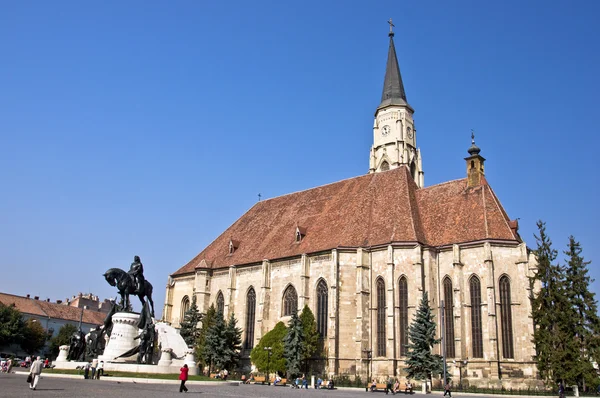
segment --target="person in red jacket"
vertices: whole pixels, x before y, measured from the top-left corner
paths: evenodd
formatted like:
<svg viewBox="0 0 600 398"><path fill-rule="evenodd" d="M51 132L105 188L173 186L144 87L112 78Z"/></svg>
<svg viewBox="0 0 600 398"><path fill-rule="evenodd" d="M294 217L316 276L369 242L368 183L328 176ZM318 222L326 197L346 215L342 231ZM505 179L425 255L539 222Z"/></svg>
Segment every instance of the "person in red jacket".
<svg viewBox="0 0 600 398"><path fill-rule="evenodd" d="M185 385L186 380L187 382L189 369L187 364L184 364L182 368L180 368L180 372L179 380L181 380L180 390L179 391L180 393L185 391L187 394L188 390L186 386Z"/></svg>

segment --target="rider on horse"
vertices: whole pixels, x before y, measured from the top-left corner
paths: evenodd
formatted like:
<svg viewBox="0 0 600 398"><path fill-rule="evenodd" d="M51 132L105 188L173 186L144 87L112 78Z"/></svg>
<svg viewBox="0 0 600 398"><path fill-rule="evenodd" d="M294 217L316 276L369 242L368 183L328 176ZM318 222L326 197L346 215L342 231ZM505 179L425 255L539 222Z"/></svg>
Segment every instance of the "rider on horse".
<svg viewBox="0 0 600 398"><path fill-rule="evenodd" d="M131 265L130 269L128 272L133 278L135 282L136 286L136 293L138 294L142 293L144 286L145 279L143 273L143 264L141 263L140 256L134 256L134 260Z"/></svg>

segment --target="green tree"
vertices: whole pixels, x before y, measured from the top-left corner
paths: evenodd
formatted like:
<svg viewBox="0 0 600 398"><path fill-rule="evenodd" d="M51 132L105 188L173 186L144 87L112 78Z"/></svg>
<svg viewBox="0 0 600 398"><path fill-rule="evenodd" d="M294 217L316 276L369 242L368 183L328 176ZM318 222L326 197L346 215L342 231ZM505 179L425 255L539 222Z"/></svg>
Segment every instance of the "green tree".
<svg viewBox="0 0 600 398"><path fill-rule="evenodd" d="M283 346L283 340L287 333L287 328L283 322L278 322L273 329L264 335L260 340L257 346L254 347L251 352L251 360L261 372L271 372L276 371L284 374L286 370L286 362L283 356L284 347ZM271 352L270 359L268 359L268 352L264 348L267 347L271 347Z"/></svg>
<svg viewBox="0 0 600 398"><path fill-rule="evenodd" d="M240 358L240 353L242 346L242 332L241 328L237 327L237 320L232 312L225 327L224 338L225 336L225 349L222 362L224 369L232 370L236 368Z"/></svg>
<svg viewBox="0 0 600 398"><path fill-rule="evenodd" d="M49 348L51 357L56 358L59 353L59 347L62 345L69 345L71 336L78 330L77 327L71 324L64 324L59 330L58 334L50 339L50 343Z"/></svg>
<svg viewBox="0 0 600 398"><path fill-rule="evenodd" d="M564 252L567 261L566 270L566 283L567 297L574 311L574 317L567 321L570 323L576 350L579 355L575 362L576 366L572 370L572 376L578 384L583 387L587 385L598 383L598 377L593 367L592 362L600 363L600 318L598 314L598 307L594 292L589 291L589 286L593 281L588 274L588 265L592 263L583 259L581 246L573 236L569 236L568 250Z"/></svg>
<svg viewBox="0 0 600 398"><path fill-rule="evenodd" d="M213 368L220 369L224 369L226 355L225 354L227 349L226 345L225 326L225 321L222 312L218 311L216 314L213 325L208 329L203 350L203 356L209 367L209 371L213 371Z"/></svg>
<svg viewBox="0 0 600 398"><path fill-rule="evenodd" d="M284 356L286 363L287 370L291 376L295 376L299 373L302 362L305 357L305 338L302 323L296 312L293 312L283 341L284 351Z"/></svg>
<svg viewBox="0 0 600 398"><path fill-rule="evenodd" d="M182 321L180 325L180 333L182 337L186 343L189 347L193 347L198 338L200 334L200 330L198 326L202 319L202 314L199 312L196 301L196 296L193 294L191 306L185 313L183 323Z"/></svg>
<svg viewBox="0 0 600 398"><path fill-rule="evenodd" d="M317 330L317 325L313 313L307 305L305 305L300 315L300 320L302 324L304 336L305 348L303 360L305 361L305 370L310 374L310 359L316 355L320 355L319 348L320 335Z"/></svg>
<svg viewBox="0 0 600 398"><path fill-rule="evenodd" d="M545 222L537 221L538 235L535 236L537 245L535 252L538 264L535 275L529 279L532 293L532 317L534 324L534 342L536 349L535 359L541 378L548 382L559 380L571 384L575 381L576 374L577 348L573 338L573 329L570 324L570 320L575 314L572 306L569 301L566 285L564 268L555 263L557 256L557 251L552 248L552 242L546 232Z"/></svg>
<svg viewBox="0 0 600 398"><path fill-rule="evenodd" d="M424 292L418 309L414 319L409 328L409 343L407 346L407 355L408 359L405 361L407 365L407 377L410 379L424 380L429 380L432 374L441 374L443 371L443 360L441 356L436 354L432 354L432 349L434 345L439 344L440 340L435 338L436 332L436 326L431 308L429 304L428 293Z"/></svg>
<svg viewBox="0 0 600 398"><path fill-rule="evenodd" d="M195 352L196 356L203 367L209 365L209 360L204 354L204 350L206 341L206 337L210 329L213 325L216 317L216 309L212 303L205 315L202 319L202 326L199 333L195 346Z"/></svg>
<svg viewBox="0 0 600 398"><path fill-rule="evenodd" d="M17 344L21 342L24 336L23 335L24 322L21 313L17 310L15 305L6 305L0 302L0 346L5 346L13 344Z"/></svg>
<svg viewBox="0 0 600 398"><path fill-rule="evenodd" d="M25 322L23 330L23 338L20 344L21 347L27 354L32 355L38 352L44 347L48 337L47 332L37 320L30 319Z"/></svg>

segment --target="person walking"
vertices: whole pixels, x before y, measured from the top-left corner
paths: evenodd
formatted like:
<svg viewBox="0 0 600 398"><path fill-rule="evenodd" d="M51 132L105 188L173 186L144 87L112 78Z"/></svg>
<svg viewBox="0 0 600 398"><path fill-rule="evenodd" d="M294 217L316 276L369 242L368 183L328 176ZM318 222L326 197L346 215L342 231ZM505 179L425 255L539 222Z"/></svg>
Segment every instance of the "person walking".
<svg viewBox="0 0 600 398"><path fill-rule="evenodd" d="M89 362L85 362L87 363L84 366L84 379L89 379L89 376L91 365Z"/></svg>
<svg viewBox="0 0 600 398"><path fill-rule="evenodd" d="M563 383L561 382L563 381L559 382L558 390L559 394L559 398L564 398L565 396L565 389Z"/></svg>
<svg viewBox="0 0 600 398"><path fill-rule="evenodd" d="M99 380L100 380L101 372L103 376L103 369L104 365L103 361L100 361L97 366L96 375L96 379Z"/></svg>
<svg viewBox="0 0 600 398"><path fill-rule="evenodd" d="M184 364L182 368L180 368L180 372L179 380L181 381L180 388L179 392L188 392L188 388L185 385L185 383L188 379L188 375L189 369L187 364Z"/></svg>
<svg viewBox="0 0 600 398"><path fill-rule="evenodd" d="M451 398L451 385L449 380L448 380L444 388L444 396L448 395Z"/></svg>
<svg viewBox="0 0 600 398"><path fill-rule="evenodd" d="M33 390L36 390L43 367L43 363L41 359L42 358L38 356L36 361L33 362L30 368L30 372L31 380L29 388Z"/></svg>

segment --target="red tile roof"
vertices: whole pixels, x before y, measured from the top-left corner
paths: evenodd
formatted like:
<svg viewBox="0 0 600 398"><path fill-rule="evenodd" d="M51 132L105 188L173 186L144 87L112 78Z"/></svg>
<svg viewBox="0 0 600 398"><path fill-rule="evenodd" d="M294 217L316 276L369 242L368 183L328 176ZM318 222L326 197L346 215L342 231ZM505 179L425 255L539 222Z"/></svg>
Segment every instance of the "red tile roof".
<svg viewBox="0 0 600 398"><path fill-rule="evenodd" d="M432 246L440 246L489 239L520 241L519 237L511 230L508 217L487 182L477 187L467 188L467 179L456 180L422 189L417 188L407 167L401 167L389 171L365 175L259 202L249 210L191 261L173 274L174 276L192 272L195 268L204 267L216 268L260 262L264 259L276 259L329 250L342 247L364 247L388 244L394 242L412 242ZM295 240L295 233L297 224L306 229L306 234L298 244ZM240 242L233 254L229 254L229 240Z"/></svg>
<svg viewBox="0 0 600 398"><path fill-rule="evenodd" d="M0 302L6 305L10 305L14 304L21 313L66 320L73 322L79 322L81 314L81 309L79 308L66 305L47 302L10 294L0 293ZM101 312L89 310L84 310L82 323L93 324L103 324L106 314Z"/></svg>

